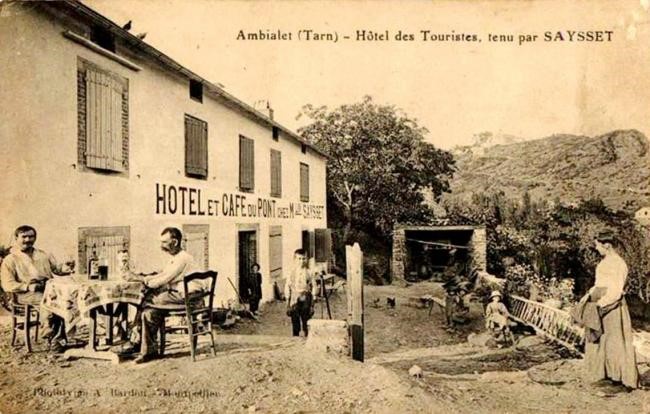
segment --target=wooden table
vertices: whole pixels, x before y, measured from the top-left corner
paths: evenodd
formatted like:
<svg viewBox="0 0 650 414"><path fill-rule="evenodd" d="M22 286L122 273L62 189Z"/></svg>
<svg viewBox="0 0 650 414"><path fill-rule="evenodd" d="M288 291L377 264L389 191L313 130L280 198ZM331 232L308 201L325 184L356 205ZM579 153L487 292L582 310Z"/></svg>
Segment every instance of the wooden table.
<svg viewBox="0 0 650 414"><path fill-rule="evenodd" d="M49 280L45 289L41 306L44 309L60 316L65 320L67 330L86 322L89 332L89 340L86 348L68 349L64 354L65 358L82 357L111 360L114 364L119 362L119 356L115 353L97 350L97 338L96 331L98 314L103 314L108 316L107 343L112 343L113 320L116 310L123 314L128 303L139 307L142 302L144 287L141 282L130 282L119 279L111 279L104 281L90 280L84 275L70 275L72 276L59 277Z"/></svg>

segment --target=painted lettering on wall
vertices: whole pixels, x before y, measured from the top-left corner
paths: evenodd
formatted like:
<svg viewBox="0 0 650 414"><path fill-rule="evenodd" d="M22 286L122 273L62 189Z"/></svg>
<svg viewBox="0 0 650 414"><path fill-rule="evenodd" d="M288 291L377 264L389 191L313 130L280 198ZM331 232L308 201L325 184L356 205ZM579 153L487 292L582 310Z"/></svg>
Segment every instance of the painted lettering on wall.
<svg viewBox="0 0 650 414"><path fill-rule="evenodd" d="M324 215L324 206L305 203L296 203L290 202L286 206L281 200L269 199L242 194L230 193L223 193L216 197L206 194L200 189L183 186L156 183L156 205L155 210L157 215L172 215L226 217L244 217L292 219L296 218L311 219L322 219Z"/></svg>

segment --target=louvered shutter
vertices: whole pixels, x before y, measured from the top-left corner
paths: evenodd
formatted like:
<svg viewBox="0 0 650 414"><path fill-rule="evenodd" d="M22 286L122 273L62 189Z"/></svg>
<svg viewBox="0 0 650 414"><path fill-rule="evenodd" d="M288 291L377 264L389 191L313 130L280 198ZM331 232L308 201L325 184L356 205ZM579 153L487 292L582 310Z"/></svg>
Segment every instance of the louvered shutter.
<svg viewBox="0 0 650 414"><path fill-rule="evenodd" d="M114 273L119 266L118 256L118 252L124 249L129 250L130 240L130 229L127 225L117 227L85 227L79 228L78 244L79 248L79 264L78 268L80 273L85 274L87 270L88 261L94 249L98 257L106 257L109 269L109 274Z"/></svg>
<svg viewBox="0 0 650 414"><path fill-rule="evenodd" d="M271 149L271 196L276 197L281 197L282 191L281 158L281 151Z"/></svg>
<svg viewBox="0 0 650 414"><path fill-rule="evenodd" d="M245 191L249 191L254 189L254 140L241 136L240 137L240 190Z"/></svg>
<svg viewBox="0 0 650 414"><path fill-rule="evenodd" d="M313 256L313 233L307 230L303 230L305 231L302 231L302 248L305 252L308 258L312 258Z"/></svg>
<svg viewBox="0 0 650 414"><path fill-rule="evenodd" d="M86 167L116 171L124 171L122 144L123 139L122 132L122 112L123 86L121 82L109 75L87 67L86 74L86 144L85 159Z"/></svg>
<svg viewBox="0 0 650 414"><path fill-rule="evenodd" d="M309 202L309 165L302 163L300 165L300 200L303 202Z"/></svg>
<svg viewBox="0 0 650 414"><path fill-rule="evenodd" d="M208 171L208 144L207 123L196 118L186 115L185 118L185 164L186 174L194 176L207 177Z"/></svg>
<svg viewBox="0 0 650 414"><path fill-rule="evenodd" d="M88 235L85 241L85 253L86 261L91 257L93 250L94 250L98 258L103 257L107 259L109 274L114 273L119 268L118 255L119 251L125 248L126 241L123 235ZM83 270L87 270L87 262L83 264Z"/></svg>
<svg viewBox="0 0 650 414"><path fill-rule="evenodd" d="M331 254L331 233L330 229L315 229L315 258L316 262L328 262L330 258Z"/></svg>
<svg viewBox="0 0 650 414"><path fill-rule="evenodd" d="M276 279L282 278L282 256L283 252L282 245L282 226L270 226L269 235L269 274L271 278Z"/></svg>

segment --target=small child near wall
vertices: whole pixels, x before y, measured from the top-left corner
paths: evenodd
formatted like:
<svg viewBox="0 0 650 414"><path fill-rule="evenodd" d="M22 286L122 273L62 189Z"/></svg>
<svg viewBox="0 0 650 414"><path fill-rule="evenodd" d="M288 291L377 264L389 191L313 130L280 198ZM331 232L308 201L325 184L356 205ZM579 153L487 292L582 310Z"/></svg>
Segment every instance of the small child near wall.
<svg viewBox="0 0 650 414"><path fill-rule="evenodd" d="M514 339L510 331L508 318L509 316L509 312L505 305L501 302L502 296L500 292L495 290L492 293L490 297L491 301L487 306L485 312L486 328L490 330L494 334L496 339L509 340L514 343Z"/></svg>

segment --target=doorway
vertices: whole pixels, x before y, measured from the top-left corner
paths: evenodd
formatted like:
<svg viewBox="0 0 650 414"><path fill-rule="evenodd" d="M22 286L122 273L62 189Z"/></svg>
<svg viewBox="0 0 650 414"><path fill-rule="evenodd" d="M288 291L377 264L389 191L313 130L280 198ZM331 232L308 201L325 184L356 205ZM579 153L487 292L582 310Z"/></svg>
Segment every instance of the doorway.
<svg viewBox="0 0 650 414"><path fill-rule="evenodd" d="M249 297L248 293L251 269L253 264L257 262L257 231L238 231L238 245L239 285L239 291L240 295L244 301L248 301Z"/></svg>

